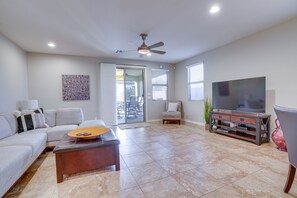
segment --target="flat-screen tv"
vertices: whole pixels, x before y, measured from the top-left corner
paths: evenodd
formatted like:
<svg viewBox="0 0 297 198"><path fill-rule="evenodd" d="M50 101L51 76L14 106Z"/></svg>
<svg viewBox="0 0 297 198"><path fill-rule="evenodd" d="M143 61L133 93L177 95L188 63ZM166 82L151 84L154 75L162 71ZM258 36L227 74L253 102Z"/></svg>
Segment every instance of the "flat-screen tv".
<svg viewBox="0 0 297 198"><path fill-rule="evenodd" d="M265 113L265 102L266 86L266 82L265 77L258 77L254 78L234 80L219 82L212 82L212 97L213 109L220 110L230 110L240 112L246 112Z"/></svg>

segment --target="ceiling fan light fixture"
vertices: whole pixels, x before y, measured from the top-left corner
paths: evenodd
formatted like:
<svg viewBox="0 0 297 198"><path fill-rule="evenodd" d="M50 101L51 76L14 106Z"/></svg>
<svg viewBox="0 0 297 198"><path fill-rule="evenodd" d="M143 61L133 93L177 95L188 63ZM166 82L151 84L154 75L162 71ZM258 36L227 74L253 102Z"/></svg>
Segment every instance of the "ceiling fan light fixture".
<svg viewBox="0 0 297 198"><path fill-rule="evenodd" d="M150 51L150 50L146 48L138 48L138 52L141 54L145 55L151 52Z"/></svg>
<svg viewBox="0 0 297 198"><path fill-rule="evenodd" d="M49 42L48 45L49 47L54 48L56 46L55 43L51 42Z"/></svg>
<svg viewBox="0 0 297 198"><path fill-rule="evenodd" d="M153 52L155 54L159 54L161 55L166 53L165 51L155 50L155 48L159 47L164 46L164 43L161 41L152 45L146 45L145 40L147 36L146 32L139 35L142 39L142 45L137 48L137 51L141 56L139 57L144 57L141 55L151 56ZM136 51L136 50L116 50L116 52L114 53L120 54L124 52L132 51Z"/></svg>
<svg viewBox="0 0 297 198"><path fill-rule="evenodd" d="M209 11L211 14L214 14L220 11L220 7L216 5L214 5L214 7L213 5Z"/></svg>

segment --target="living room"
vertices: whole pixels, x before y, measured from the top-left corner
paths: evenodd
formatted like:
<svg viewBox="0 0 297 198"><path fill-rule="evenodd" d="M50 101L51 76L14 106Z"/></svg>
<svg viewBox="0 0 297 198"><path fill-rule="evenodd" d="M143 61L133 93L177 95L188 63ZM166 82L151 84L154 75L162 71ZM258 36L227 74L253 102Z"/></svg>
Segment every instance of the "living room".
<svg viewBox="0 0 297 198"><path fill-rule="evenodd" d="M266 76L266 113L271 115L271 133L274 128L275 114L273 108L275 104L288 107L297 107L297 96L292 93L296 82L295 77L297 57L297 6L295 1L284 1L289 5L288 10L289 14L273 23L264 25L257 31L235 39L231 42L222 44L208 49L184 59L177 61L162 61L162 57L157 61L150 61L149 57L140 58L136 51L132 56L137 58L110 57L106 56L78 54L72 55L54 50L61 50L58 40L56 49L35 51L32 45L32 50L23 48L21 41L12 39L19 29L10 29L16 33L6 33L9 22L13 26L14 19L10 22L2 10L10 8L16 3L0 2L1 11L0 18L0 49L1 53L0 64L0 84L1 95L0 112L7 112L16 110L18 100L37 99L41 108L52 109L67 107L78 107L82 108L86 119L102 119L109 125L116 125L106 115L110 107L106 98L106 90L110 90L106 83L102 83L102 79L105 75L102 71L102 64L109 64L114 66L125 66L146 68L146 89L145 96L146 114L145 121L161 121L164 109L165 101L157 101L150 98L152 93L151 70L156 69L168 70L168 100L182 100L183 110L183 120L188 123L203 125L203 101L188 101L188 88L187 67L199 63L204 62L204 96L211 98L212 94L212 83L220 81ZM62 81L60 77L64 74L90 75L90 100L82 101L62 101ZM165 46L171 44L165 41L166 34L161 38L155 38L151 43L164 40L165 48L169 54L170 50ZM135 41L139 46L141 42L137 35L144 32L137 32ZM154 30L149 30L148 40L154 34ZM22 33L26 36L26 28L22 27ZM275 3L273 12L277 12L277 3ZM292 189L292 196L296 196L296 190ZM129 49L137 48L132 44ZM166 56L164 55L153 54L152 56ZM279 196L288 196L284 193ZM20 20L17 16L14 20ZM128 131L128 135L134 133ZM245 142L241 144L246 146ZM281 192L282 188L277 190Z"/></svg>

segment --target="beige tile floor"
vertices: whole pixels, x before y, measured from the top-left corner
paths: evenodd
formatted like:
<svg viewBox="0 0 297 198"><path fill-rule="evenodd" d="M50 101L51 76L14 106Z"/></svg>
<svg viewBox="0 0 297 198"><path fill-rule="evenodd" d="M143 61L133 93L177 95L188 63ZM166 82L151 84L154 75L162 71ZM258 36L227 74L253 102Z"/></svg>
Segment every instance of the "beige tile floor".
<svg viewBox="0 0 297 198"><path fill-rule="evenodd" d="M288 167L287 154L276 149L272 143L267 143L260 146L243 141L204 131L195 126L167 124L151 124L151 127L122 130L117 129L116 132L121 141L120 147L121 159L121 170L116 172L113 166L99 170L68 176L63 183L56 184L55 163L54 153L50 152L39 157L18 183L9 193L6 197L46 197L50 198L65 197L77 197L81 198L97 197L110 198L125 197L130 198L137 197L201 197L205 198L254 197L297 197L297 183L296 178L289 194L282 193L282 189L285 183Z"/></svg>

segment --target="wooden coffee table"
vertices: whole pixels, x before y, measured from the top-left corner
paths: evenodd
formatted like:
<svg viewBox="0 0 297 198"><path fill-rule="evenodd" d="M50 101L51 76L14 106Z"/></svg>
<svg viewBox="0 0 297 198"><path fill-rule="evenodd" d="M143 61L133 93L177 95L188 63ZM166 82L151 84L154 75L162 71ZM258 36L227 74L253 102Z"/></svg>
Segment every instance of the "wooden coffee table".
<svg viewBox="0 0 297 198"><path fill-rule="evenodd" d="M96 138L92 139L82 139L70 137L66 134L58 144L53 151L55 154L56 161L56 165L57 183L63 182L63 174L72 174L101 168L112 165L115 165L116 171L120 170L119 147L120 142L112 130L111 128L107 133L103 134Z"/></svg>

